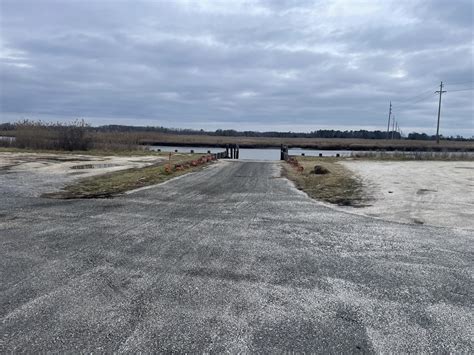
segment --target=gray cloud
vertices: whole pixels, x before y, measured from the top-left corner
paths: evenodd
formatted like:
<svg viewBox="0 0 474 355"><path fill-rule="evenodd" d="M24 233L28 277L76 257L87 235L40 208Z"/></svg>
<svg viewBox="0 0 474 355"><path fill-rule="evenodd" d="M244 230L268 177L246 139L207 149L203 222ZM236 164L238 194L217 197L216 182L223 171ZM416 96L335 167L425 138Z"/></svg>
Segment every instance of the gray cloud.
<svg viewBox="0 0 474 355"><path fill-rule="evenodd" d="M432 133L435 129L437 102L434 93L440 80L445 81L448 92L444 97L442 129L445 134L474 135L473 118L473 90L455 91L464 88L472 88L473 74L473 6L470 1L349 1L335 0L313 1L296 0L226 1L103 1L3 0L0 4L0 108L2 121L24 117L62 119L83 117L96 124L116 122L127 124L143 124L212 129L221 128L254 129L314 130L319 128L384 129L389 100L393 100L395 116L406 132L417 129Z"/></svg>

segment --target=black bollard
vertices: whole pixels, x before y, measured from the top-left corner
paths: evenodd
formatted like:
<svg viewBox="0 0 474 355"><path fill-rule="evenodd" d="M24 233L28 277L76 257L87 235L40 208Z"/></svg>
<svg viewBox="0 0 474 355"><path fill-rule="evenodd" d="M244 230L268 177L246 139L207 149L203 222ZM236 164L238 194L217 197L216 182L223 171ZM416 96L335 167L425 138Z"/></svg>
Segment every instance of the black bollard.
<svg viewBox="0 0 474 355"><path fill-rule="evenodd" d="M190 153L193 154L194 152L194 150L190 150Z"/></svg>
<svg viewBox="0 0 474 355"><path fill-rule="evenodd" d="M338 153L337 152L336 157L340 157L340 154Z"/></svg>
<svg viewBox="0 0 474 355"><path fill-rule="evenodd" d="M323 157L323 154L321 153L319 153L319 157Z"/></svg>
<svg viewBox="0 0 474 355"><path fill-rule="evenodd" d="M174 150L176 154L178 151L177 149Z"/></svg>
<svg viewBox="0 0 474 355"><path fill-rule="evenodd" d="M305 156L305 153L301 153L301 156Z"/></svg>

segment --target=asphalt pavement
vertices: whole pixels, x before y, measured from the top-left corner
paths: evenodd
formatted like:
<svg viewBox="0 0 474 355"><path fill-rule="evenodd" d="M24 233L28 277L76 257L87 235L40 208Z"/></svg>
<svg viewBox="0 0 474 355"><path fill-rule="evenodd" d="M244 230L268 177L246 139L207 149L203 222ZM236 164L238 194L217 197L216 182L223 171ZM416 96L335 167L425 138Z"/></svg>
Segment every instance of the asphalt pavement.
<svg viewBox="0 0 474 355"><path fill-rule="evenodd" d="M21 193L21 186L7 187L16 181L9 172L0 172L0 353L11 352L247 352L273 353L282 351L328 353L381 352L473 352L472 337L473 312L472 277L473 268L472 231L395 223L338 211L310 199L281 177L279 162L222 161L206 169L157 186L112 199L90 200L50 200Z"/></svg>

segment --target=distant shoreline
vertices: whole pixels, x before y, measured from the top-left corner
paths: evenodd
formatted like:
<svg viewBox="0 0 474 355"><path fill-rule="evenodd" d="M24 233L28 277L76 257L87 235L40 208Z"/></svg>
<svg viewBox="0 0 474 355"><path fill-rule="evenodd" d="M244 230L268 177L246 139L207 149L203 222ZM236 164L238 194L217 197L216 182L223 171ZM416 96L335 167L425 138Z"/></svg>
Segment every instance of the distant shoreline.
<svg viewBox="0 0 474 355"><path fill-rule="evenodd" d="M240 148L267 149L271 149L280 148L282 144L287 146L291 149L299 148L304 149L327 150L375 151L403 151L426 152L474 152L474 142L466 141L462 142L456 141L443 141L438 144L433 141L399 140L373 140L351 139L326 139L288 138L284 139L276 138L253 138L200 136L175 136L173 137L164 137L158 140L141 140L140 145L157 146L192 147L211 148L224 148L229 144L238 144Z"/></svg>

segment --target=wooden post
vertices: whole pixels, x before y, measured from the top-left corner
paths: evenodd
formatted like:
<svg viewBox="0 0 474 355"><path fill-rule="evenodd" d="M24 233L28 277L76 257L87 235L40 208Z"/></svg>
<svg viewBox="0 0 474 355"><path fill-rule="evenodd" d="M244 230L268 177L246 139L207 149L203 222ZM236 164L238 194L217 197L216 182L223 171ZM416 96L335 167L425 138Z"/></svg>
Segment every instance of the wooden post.
<svg viewBox="0 0 474 355"><path fill-rule="evenodd" d="M281 145L281 160L287 160L288 156L288 147L283 145Z"/></svg>

